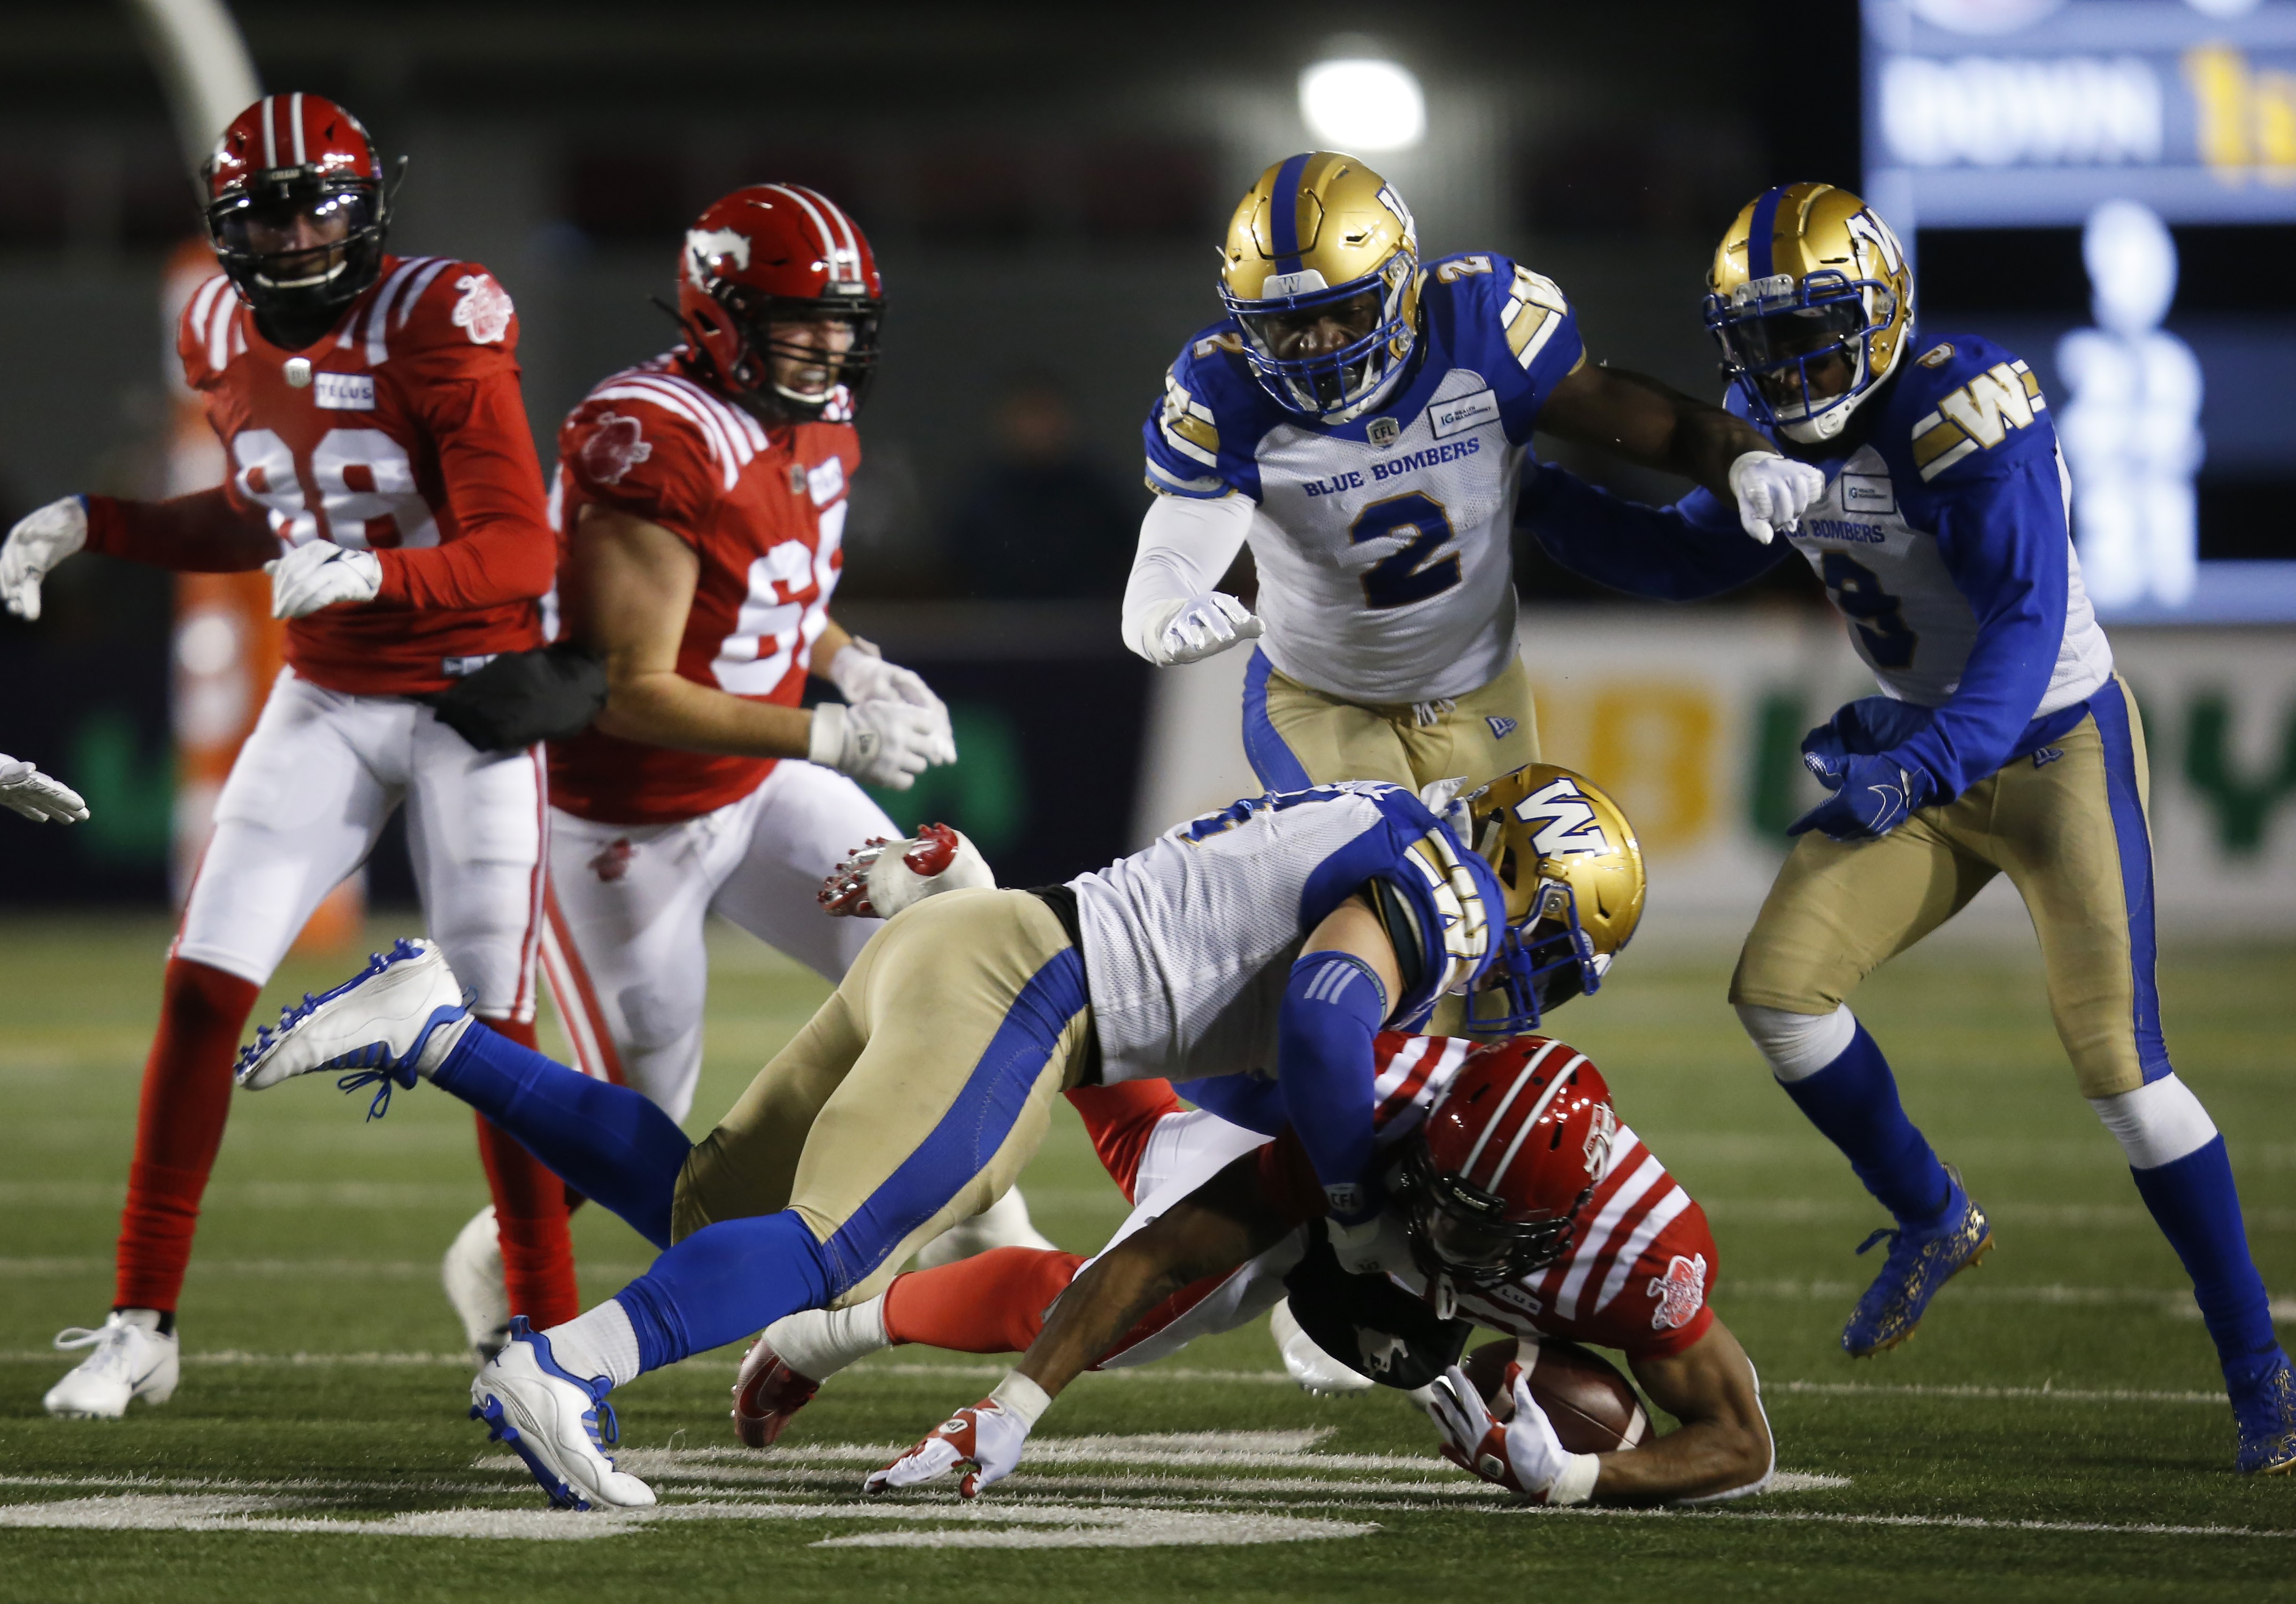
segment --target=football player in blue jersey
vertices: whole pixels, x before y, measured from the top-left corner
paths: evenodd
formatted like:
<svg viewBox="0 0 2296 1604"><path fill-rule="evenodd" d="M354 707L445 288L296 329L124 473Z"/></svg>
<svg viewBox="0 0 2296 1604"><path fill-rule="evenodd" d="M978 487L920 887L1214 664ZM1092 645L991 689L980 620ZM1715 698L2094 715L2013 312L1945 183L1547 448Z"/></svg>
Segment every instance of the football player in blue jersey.
<svg viewBox="0 0 2296 1604"><path fill-rule="evenodd" d="M1392 187L1355 157L1315 151L1269 167L1234 213L1219 282L1226 314L1181 350L1144 430L1152 503L1124 601L1123 638L1153 665L1191 662L1257 638L1246 679L1243 742L1257 775L1275 791L1355 778L1418 786L1456 775L1476 786L1538 758L1536 713L1517 650L1511 543L1517 489L1534 428L1699 481L1762 540L1792 523L1824 482L1740 419L1642 377L1588 363L1574 314L1553 281L1485 251L1421 262L1412 216ZM1247 543L1258 566L1258 615L1215 586Z"/></svg>
<svg viewBox="0 0 2296 1604"><path fill-rule="evenodd" d="M2017 356L1978 335L1915 331L1912 273L1888 226L1855 195L1821 184L1769 189L1740 212L1715 256L1706 313L1734 382L1730 404L1826 479L1791 539L1824 582L1885 694L1850 703L1803 741L1804 763L1833 795L1791 827L1799 839L1746 941L1730 1000L1785 1090L1897 1220L1885 1264L1844 1327L1842 1346L1862 1357L1904 1341L1940 1285L1989 1248L1988 1219L1905 1114L1886 1059L1846 1002L1866 975L1950 918L1998 872L2020 891L2039 935L2054 1017L2082 1093L2126 1150L2139 1193L2185 1266L2220 1359L2239 1428L2239 1469L2260 1473L2296 1468L2296 1379L2275 1337L2266 1289L2251 1257L2225 1142L2167 1055L2158 1008L2144 733L2085 593L2068 527L2068 480L2038 380ZM1578 571L1621 590L1685 600L1718 593L1784 560L1787 548L1748 544L1728 509L1702 491L1661 511L1620 502L1560 471L1544 471L1525 492L1523 517L1553 555Z"/></svg>
<svg viewBox="0 0 2296 1604"><path fill-rule="evenodd" d="M1375 1145L1375 1034L1423 1021L1440 995L1479 988L1496 995L1507 1030L1529 1029L1556 1002L1594 987L1642 908L1640 854L1617 806L1581 777L1546 768L1504 779L1471 805L1368 782L1250 798L1172 830L1141 852L1057 888L997 890L969 843L941 827L840 868L824 897L835 911L887 915L826 1002L699 1143L640 1093L560 1066L473 1020L443 956L427 943L403 942L344 986L291 1011L242 1056L239 1082L252 1090L323 1068L346 1068L345 1089L378 1083L375 1108L422 1078L489 1113L568 1183L627 1221L663 1251L646 1273L579 1318L538 1331L514 1319L509 1342L472 1383L472 1413L524 1457L554 1503L644 1507L653 1494L610 1460L611 1387L798 1312L872 1298L914 1249L1001 1197L1045 1135L1054 1099L1078 1084L1191 1076L1190 1096L1207 1108L1258 1101L1246 1080L1267 1077L1328 1199L1332 1246L1343 1267L1356 1270L1380 1251L1384 1199ZM1046 1400L1022 1377L1003 1404L1032 1418Z"/></svg>

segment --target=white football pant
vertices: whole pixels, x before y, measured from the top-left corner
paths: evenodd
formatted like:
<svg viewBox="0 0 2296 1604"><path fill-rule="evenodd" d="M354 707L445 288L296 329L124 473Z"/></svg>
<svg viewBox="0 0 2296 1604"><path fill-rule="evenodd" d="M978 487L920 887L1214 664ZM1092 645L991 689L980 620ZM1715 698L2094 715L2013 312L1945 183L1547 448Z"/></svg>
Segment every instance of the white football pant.
<svg viewBox="0 0 2296 1604"><path fill-rule="evenodd" d="M870 837L899 838L903 833L850 778L793 758L781 762L755 791L709 814L673 824L630 825L594 822L553 808L550 847L551 896L544 954L548 978L584 1073L633 1086L681 1123L691 1109L701 1060L707 975L706 921L715 912L834 983L882 923L880 920L828 916L816 901L823 882L838 863Z"/></svg>
<svg viewBox="0 0 2296 1604"><path fill-rule="evenodd" d="M200 863L172 954L264 985L322 899L364 862L394 809L405 806L407 844L429 936L439 944L482 1017L526 1022L535 1015L534 977L540 933L546 785L539 752L480 753L414 700L331 692L283 670L217 801L215 831Z"/></svg>

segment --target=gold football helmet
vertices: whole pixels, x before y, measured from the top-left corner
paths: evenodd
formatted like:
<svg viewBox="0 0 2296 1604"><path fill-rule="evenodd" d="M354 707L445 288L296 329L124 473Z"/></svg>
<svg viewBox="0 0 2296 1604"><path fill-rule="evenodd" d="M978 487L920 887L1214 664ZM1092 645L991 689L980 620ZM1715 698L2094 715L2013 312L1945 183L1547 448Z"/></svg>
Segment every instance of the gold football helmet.
<svg viewBox="0 0 2296 1604"><path fill-rule="evenodd" d="M1915 292L1910 267L1893 232L1857 194L1824 184L1801 183L1768 189L1742 209L1717 250L1710 275L1704 322L1722 347L1726 371L1742 389L1755 421L1801 443L1816 443L1838 436L1857 406L1890 376L1911 335Z"/></svg>
<svg viewBox="0 0 2296 1604"><path fill-rule="evenodd" d="M1478 1033L1516 1034L1537 1027L1545 1013L1578 994L1595 992L1616 955L1633 937L1644 906L1646 882L1639 844L1621 807L1609 794L1580 773L1554 765L1534 763L1501 776L1467 798L1477 851L1492 868L1505 896L1506 929L1493 978L1470 1001L1469 1027ZM1493 1015L1486 1000L1493 990L1503 994L1503 1012Z"/></svg>
<svg viewBox="0 0 2296 1604"><path fill-rule="evenodd" d="M1345 422L1370 407L1405 366L1416 338L1421 276L1414 223L1402 200L1380 176L1353 156L1314 151L1292 157L1267 168L1233 214L1224 253L1219 291L1243 337L1243 355L1264 389L1288 411L1327 422ZM1296 354L1302 330L1321 320L1336 320L1358 332L1336 349Z"/></svg>

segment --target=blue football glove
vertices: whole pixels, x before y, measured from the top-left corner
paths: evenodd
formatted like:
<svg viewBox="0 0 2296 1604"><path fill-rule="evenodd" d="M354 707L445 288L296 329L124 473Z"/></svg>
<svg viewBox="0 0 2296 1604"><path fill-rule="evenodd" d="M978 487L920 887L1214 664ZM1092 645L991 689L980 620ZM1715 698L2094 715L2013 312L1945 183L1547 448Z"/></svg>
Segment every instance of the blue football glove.
<svg viewBox="0 0 2296 1604"><path fill-rule="evenodd" d="M1801 741L1801 760L1814 777L1829 791L1840 790L1846 764L1852 757L1889 752L1927 729L1934 717L1934 709L1877 695L1845 704L1828 723L1810 731Z"/></svg>
<svg viewBox="0 0 2296 1604"><path fill-rule="evenodd" d="M1934 788L1925 771L1906 768L1889 755L1851 755L1841 759L1833 795L1796 821L1786 831L1792 837L1816 828L1837 842L1882 838L1904 822L1909 813L1931 801ZM1806 756L1815 773L1818 765Z"/></svg>

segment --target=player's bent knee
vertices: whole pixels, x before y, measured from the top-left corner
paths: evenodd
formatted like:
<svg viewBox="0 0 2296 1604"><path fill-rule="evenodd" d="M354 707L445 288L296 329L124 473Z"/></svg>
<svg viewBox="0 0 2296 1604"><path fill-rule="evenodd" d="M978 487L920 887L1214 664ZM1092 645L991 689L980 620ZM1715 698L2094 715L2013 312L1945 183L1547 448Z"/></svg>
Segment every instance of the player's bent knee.
<svg viewBox="0 0 2296 1604"><path fill-rule="evenodd" d="M2132 1169L2145 1170L2172 1163L2202 1148L2218 1136L2217 1128L2196 1096L2173 1072L2136 1090L2087 1100L2108 1130L2122 1143Z"/></svg>
<svg viewBox="0 0 2296 1604"><path fill-rule="evenodd" d="M1770 1064L1774 1074L1781 1082L1798 1081L1818 1072L1839 1058L1854 1039L1857 1021L1846 1002L1823 1013L1804 1013L1757 1004L1738 1003L1734 1009L1748 1035Z"/></svg>

